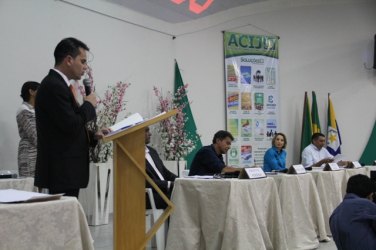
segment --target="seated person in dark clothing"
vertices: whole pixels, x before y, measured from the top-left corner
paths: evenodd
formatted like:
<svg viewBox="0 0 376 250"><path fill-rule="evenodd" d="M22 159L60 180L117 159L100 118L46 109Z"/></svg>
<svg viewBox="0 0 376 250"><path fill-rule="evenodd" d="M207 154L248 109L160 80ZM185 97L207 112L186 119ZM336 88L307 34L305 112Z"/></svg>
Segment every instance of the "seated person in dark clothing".
<svg viewBox="0 0 376 250"><path fill-rule="evenodd" d="M152 179L168 198L170 198L173 187L174 181L177 176L169 171L164 165L158 154L156 150L151 147L146 146L145 150L146 168L146 172L149 176ZM166 209L167 205L159 194L153 188L153 194L155 203L157 209ZM151 135L149 127L145 128L145 145L149 144ZM146 204L147 210L151 208L148 196L146 200ZM150 184L146 181L146 188L152 188Z"/></svg>
<svg viewBox="0 0 376 250"><path fill-rule="evenodd" d="M232 141L234 140L233 136L227 131L219 130L214 136L212 145L205 146L200 149L196 154L192 162L190 169L189 176L200 175L212 175L222 173L227 173L240 171L236 168L230 167L225 165L222 154L224 154L230 149Z"/></svg>
<svg viewBox="0 0 376 250"><path fill-rule="evenodd" d="M376 190L375 182L365 175L358 174L349 178L347 185L346 194L343 201L333 212L329 221L331 231L338 250L367 250L376 249L376 204L372 202L373 198L373 194Z"/></svg>

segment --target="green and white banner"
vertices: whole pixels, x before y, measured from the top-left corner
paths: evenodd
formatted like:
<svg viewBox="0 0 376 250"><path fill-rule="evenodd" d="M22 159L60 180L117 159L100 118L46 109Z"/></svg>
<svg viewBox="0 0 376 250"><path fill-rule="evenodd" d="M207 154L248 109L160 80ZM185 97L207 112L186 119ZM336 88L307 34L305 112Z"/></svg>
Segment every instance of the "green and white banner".
<svg viewBox="0 0 376 250"><path fill-rule="evenodd" d="M263 166L263 157L266 150L271 147L271 140L275 133L280 131L279 113L280 107L279 102L278 49L278 37L242 34L229 32L224 32L225 73L226 97L227 130L232 133L235 139L227 155L228 165L240 167L259 166Z"/></svg>

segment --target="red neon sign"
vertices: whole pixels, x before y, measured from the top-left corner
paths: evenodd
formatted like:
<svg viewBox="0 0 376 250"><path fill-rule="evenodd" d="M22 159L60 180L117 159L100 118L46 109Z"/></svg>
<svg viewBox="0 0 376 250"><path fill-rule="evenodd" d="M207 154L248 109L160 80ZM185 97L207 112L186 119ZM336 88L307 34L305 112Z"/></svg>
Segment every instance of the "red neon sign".
<svg viewBox="0 0 376 250"><path fill-rule="evenodd" d="M202 5L198 3L197 4L197 0L189 0L189 10L194 13L197 14L199 14L204 11L212 4L214 0L208 0L203 4ZM171 2L172 2L179 5L180 4L186 1L187 0L171 0Z"/></svg>

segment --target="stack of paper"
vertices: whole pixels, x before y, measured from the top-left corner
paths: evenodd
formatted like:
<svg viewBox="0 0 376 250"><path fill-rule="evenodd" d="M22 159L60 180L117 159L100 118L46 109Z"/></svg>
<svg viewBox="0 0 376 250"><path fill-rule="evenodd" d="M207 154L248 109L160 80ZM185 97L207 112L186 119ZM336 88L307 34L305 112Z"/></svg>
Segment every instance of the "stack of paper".
<svg viewBox="0 0 376 250"><path fill-rule="evenodd" d="M16 190L14 189L7 189L3 190L0 190L0 203L8 203L23 202L27 202L44 201L60 199L60 197L64 194L58 194L52 195L41 193L32 192Z"/></svg>
<svg viewBox="0 0 376 250"><path fill-rule="evenodd" d="M119 122L110 127L111 131L114 132L118 130L125 129L129 127L133 126L143 121L143 120L142 116L138 113L135 113L131 115Z"/></svg>

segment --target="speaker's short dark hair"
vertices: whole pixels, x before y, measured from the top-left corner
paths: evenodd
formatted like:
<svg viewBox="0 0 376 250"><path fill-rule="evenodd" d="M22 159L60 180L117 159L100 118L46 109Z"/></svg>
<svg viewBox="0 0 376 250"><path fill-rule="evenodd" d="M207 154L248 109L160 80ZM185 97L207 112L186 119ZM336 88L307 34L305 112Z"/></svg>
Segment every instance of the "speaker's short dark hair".
<svg viewBox="0 0 376 250"><path fill-rule="evenodd" d="M81 41L75 38L71 37L64 39L60 41L56 47L54 52L55 62L55 66L60 64L64 59L65 57L69 55L73 57L74 59L80 53L79 49L81 48L87 51L89 51L89 49L87 45Z"/></svg>
<svg viewBox="0 0 376 250"><path fill-rule="evenodd" d="M21 89L21 93L20 95L24 102L28 102L30 98L30 96L29 89L34 90L34 91L38 89L40 85L40 83L32 81L28 81L24 83Z"/></svg>
<svg viewBox="0 0 376 250"><path fill-rule="evenodd" d="M233 142L234 138L230 132L223 130L219 130L221 131L216 132L214 136L212 141L213 143L214 144L215 144L217 139L222 140L228 137L232 140Z"/></svg>
<svg viewBox="0 0 376 250"><path fill-rule="evenodd" d="M371 193L376 192L376 183L367 176L360 174L356 174L358 175L351 176L348 181L347 186L346 193L352 193L362 198L365 198L371 194Z"/></svg>
<svg viewBox="0 0 376 250"><path fill-rule="evenodd" d="M325 135L321 133L314 133L311 137L311 142L313 142L313 141L318 139L320 137L325 137Z"/></svg>

